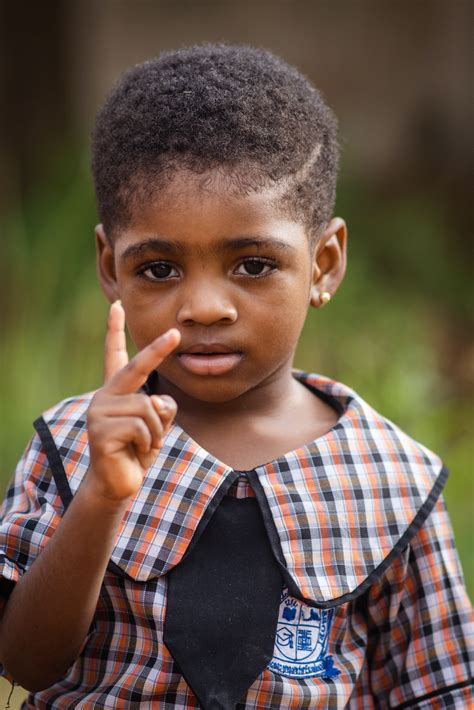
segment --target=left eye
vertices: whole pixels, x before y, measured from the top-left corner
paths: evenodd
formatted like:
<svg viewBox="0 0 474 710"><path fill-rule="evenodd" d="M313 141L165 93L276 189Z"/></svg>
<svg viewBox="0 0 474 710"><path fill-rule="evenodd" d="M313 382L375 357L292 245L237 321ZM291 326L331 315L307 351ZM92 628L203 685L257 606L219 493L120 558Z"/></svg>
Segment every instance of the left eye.
<svg viewBox="0 0 474 710"><path fill-rule="evenodd" d="M264 275L268 273L275 268L274 264L264 261L260 259L245 259L237 268L235 273L244 274L248 276L259 276Z"/></svg>

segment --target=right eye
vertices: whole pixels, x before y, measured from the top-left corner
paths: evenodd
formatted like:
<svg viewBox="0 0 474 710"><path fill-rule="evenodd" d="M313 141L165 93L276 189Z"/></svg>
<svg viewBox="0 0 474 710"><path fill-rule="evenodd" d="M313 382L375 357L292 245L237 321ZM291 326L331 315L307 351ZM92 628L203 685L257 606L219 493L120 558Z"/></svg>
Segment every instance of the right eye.
<svg viewBox="0 0 474 710"><path fill-rule="evenodd" d="M179 276L177 269L171 263L159 261L151 263L140 269L139 274L152 281L163 281L171 278L175 278Z"/></svg>

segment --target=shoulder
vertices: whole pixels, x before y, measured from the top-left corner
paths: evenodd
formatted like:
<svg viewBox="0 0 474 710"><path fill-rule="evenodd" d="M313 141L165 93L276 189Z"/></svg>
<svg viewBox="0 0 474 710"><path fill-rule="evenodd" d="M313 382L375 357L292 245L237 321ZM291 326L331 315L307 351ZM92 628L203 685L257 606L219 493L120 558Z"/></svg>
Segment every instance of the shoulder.
<svg viewBox="0 0 474 710"><path fill-rule="evenodd" d="M34 423L36 433L29 442L16 468L0 509L0 575L16 582L36 558L59 524L65 505L71 496L68 483L64 477L60 454L77 474L73 477L76 489L86 470L87 432L85 414L94 393L67 398L45 411Z"/></svg>
<svg viewBox="0 0 474 710"><path fill-rule="evenodd" d="M357 444L360 450L368 456L375 454L376 459L383 456L387 459L387 463L396 462L404 469L413 469L413 467L429 472L437 476L443 468L443 463L440 457L421 443L412 437L390 419L384 416L375 409L360 395L355 390L340 382L316 373L297 372L296 376L310 386L336 400L342 413L339 421L336 427L341 430L345 429L352 442ZM384 460L378 462L383 464Z"/></svg>
<svg viewBox="0 0 474 710"><path fill-rule="evenodd" d="M34 427L41 444L42 449L45 454L54 478L59 489L64 488L63 502L71 497L69 486L75 491L87 471L89 463L89 453L87 423L87 412L95 391L67 398L48 409L34 421ZM64 484L66 479L70 479L68 485Z"/></svg>
<svg viewBox="0 0 474 710"><path fill-rule="evenodd" d="M96 391L92 391L83 394L66 398L48 409L34 421L33 425L46 450L48 449L48 442L52 437L58 450L64 445L73 449L78 443L84 445L87 440L87 410Z"/></svg>
<svg viewBox="0 0 474 710"><path fill-rule="evenodd" d="M42 413L41 417L49 425L56 425L58 426L65 425L78 420L82 421L86 414L92 399L96 391L92 391L86 393L69 397L50 407Z"/></svg>
<svg viewBox="0 0 474 710"><path fill-rule="evenodd" d="M82 440L87 439L86 413L95 391L79 395L69 397L52 406L43 412L33 423L35 433L31 438L18 461L12 483L6 494L6 501L16 490L15 485L23 486L23 482L27 479L34 482L41 488L45 488L51 479L51 468L50 464L51 442L55 441L53 449L67 443L69 448L74 450L76 439Z"/></svg>

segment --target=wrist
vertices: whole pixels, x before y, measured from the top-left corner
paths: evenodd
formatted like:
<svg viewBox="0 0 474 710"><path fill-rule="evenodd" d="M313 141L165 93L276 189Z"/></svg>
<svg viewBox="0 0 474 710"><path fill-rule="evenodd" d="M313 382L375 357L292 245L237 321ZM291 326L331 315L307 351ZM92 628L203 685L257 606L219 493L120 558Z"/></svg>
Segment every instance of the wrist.
<svg viewBox="0 0 474 710"><path fill-rule="evenodd" d="M130 503L131 497L123 498L115 498L107 493L99 483L92 478L89 470L79 488L78 493L85 504L90 511L96 510L102 514L109 514L113 516L118 515L122 516L127 509Z"/></svg>

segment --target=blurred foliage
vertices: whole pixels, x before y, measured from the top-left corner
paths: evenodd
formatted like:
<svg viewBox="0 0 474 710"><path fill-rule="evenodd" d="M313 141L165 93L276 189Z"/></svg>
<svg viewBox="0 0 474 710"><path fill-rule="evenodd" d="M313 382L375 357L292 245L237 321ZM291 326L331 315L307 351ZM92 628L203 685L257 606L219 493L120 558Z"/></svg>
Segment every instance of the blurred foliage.
<svg viewBox="0 0 474 710"><path fill-rule="evenodd" d="M309 313L295 362L298 367L323 373L351 385L377 409L442 456L452 473L445 492L469 590L474 592L474 574L472 552L472 415L469 393L472 382L472 349L468 340L471 291L468 258L453 246L450 221L441 203L420 192L414 196L381 196L373 186L347 179L340 184L337 210L349 223L349 268L340 291L326 309ZM93 238L95 209L86 156L75 163L69 159L54 169L54 177L20 202L1 221L3 256L0 268L2 314L1 363L1 484L4 489L19 456L32 432L31 422L45 409L66 396L96 388L101 383L103 338L108 306L96 283Z"/></svg>

